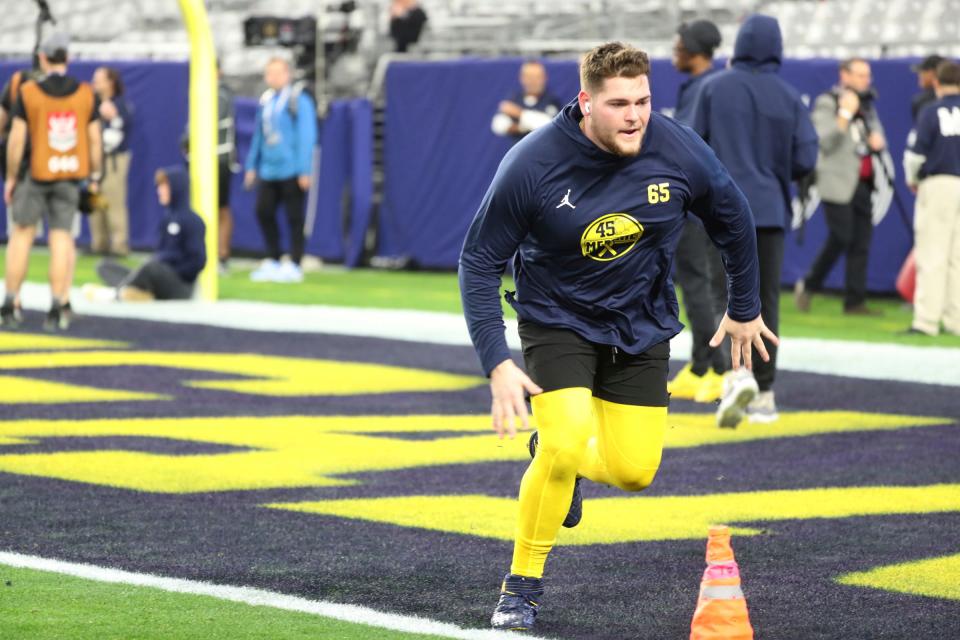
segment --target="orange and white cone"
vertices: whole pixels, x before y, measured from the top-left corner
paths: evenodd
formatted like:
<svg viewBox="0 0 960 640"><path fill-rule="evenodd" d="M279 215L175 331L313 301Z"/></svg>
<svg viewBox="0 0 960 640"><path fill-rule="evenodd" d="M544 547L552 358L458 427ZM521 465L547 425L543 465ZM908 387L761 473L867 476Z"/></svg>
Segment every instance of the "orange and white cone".
<svg viewBox="0 0 960 640"><path fill-rule="evenodd" d="M750 622L745 598L741 588L739 571L730 543L730 532L727 526L714 526L709 529L706 557L707 566L702 579L698 603L691 625L690 640L752 640L754 636Z"/></svg>

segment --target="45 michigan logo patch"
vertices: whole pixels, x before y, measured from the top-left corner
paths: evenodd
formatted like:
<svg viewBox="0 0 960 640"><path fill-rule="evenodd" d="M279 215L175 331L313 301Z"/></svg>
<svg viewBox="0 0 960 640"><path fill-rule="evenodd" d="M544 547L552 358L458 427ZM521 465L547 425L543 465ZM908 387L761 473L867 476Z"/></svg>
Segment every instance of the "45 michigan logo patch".
<svg viewBox="0 0 960 640"><path fill-rule="evenodd" d="M609 261L622 257L632 249L643 234L644 228L636 219L626 213L610 213L602 216L589 224L581 237L581 247L582 255L598 261Z"/></svg>

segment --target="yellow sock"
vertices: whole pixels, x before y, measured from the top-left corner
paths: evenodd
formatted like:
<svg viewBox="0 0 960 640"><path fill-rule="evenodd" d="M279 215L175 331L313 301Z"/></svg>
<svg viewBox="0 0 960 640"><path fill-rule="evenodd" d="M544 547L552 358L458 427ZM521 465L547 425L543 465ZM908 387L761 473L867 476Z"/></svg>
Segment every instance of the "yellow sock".
<svg viewBox="0 0 960 640"><path fill-rule="evenodd" d="M591 389L584 388L567 388L534 396L531 401L538 428L538 445L537 454L525 473L520 487L519 514L511 573L527 577L542 578L547 555L554 545L557 533L568 511L578 470L584 458L588 442L595 430Z"/></svg>

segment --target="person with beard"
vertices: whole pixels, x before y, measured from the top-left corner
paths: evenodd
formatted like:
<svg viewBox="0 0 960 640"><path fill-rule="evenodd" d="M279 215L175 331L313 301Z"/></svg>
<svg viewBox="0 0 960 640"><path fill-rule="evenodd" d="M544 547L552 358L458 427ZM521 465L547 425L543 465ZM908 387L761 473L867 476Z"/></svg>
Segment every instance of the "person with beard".
<svg viewBox="0 0 960 640"><path fill-rule="evenodd" d="M761 321L755 232L748 202L708 146L690 129L651 111L650 66L646 53L615 41L588 51L581 66L581 91L554 120L525 137L506 154L468 231L460 257L459 280L467 324L485 373L490 377L493 427L500 436L516 437L516 420L528 425L524 393L529 393L538 428L527 443L533 459L520 485L519 516L511 569L504 579L491 623L495 629L531 630L543 597L543 567L561 526L576 526L581 516L580 478L636 492L650 485L659 466L667 420L669 340L682 329L671 279L673 252L689 210L699 217L726 260L730 289L729 305L714 340L732 335L732 366L751 365L751 344L767 358L761 335L776 344L777 338ZM517 313L527 375L512 361L505 338L499 291L503 272L512 257L517 290L505 296Z"/></svg>
<svg viewBox="0 0 960 640"><path fill-rule="evenodd" d="M683 302L692 335L692 349L690 362L667 384L672 398L711 403L721 398L723 386L723 374L728 370L729 354L723 347L714 350L709 343L726 306L725 272L719 253L713 245L698 218L689 215L677 247L675 262L675 279L683 293ZM721 42L721 35L716 25L707 20L698 20L678 28L673 51L673 65L679 71L690 76L680 85L674 116L677 121L687 125L692 124L695 104L704 81L718 71L713 67L713 54Z"/></svg>
<svg viewBox="0 0 960 640"><path fill-rule="evenodd" d="M843 310L848 315L879 315L878 311L866 307L868 256L873 233L872 198L876 179L872 156L886 148L884 130L874 106L874 94L871 85L871 67L865 59L853 58L842 61L839 71L840 85L816 98L813 119L820 141L816 186L822 199L829 235L806 275L795 284L795 304L802 313L810 310L812 294L822 289L824 281L840 257L846 257Z"/></svg>
<svg viewBox="0 0 960 640"><path fill-rule="evenodd" d="M808 175L816 167L818 138L809 113L798 92L778 75L784 53L778 20L769 16L751 15L738 31L730 67L708 79L701 90L694 118L694 128L711 147L746 196L754 216L756 240L759 257L760 291L763 319L775 334L778 330L780 286L784 249L784 236L792 217L790 182ZM770 423L779 419L773 389L776 372L776 344L767 344L771 359L757 363L755 378L744 372L727 376L724 382L724 393L716 414L718 426L735 428L747 413L751 422Z"/></svg>

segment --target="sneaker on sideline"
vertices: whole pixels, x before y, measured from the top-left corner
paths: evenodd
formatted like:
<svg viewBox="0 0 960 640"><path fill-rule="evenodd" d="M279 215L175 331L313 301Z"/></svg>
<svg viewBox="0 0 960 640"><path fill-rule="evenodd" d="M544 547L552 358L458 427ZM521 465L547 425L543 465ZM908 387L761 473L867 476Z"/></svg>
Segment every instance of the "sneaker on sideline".
<svg viewBox="0 0 960 640"><path fill-rule="evenodd" d="M723 395L723 384L724 376L711 368L700 378L700 384L694 396L693 400L698 403L713 403L721 399Z"/></svg>
<svg viewBox="0 0 960 640"><path fill-rule="evenodd" d="M263 261L259 267L250 274L251 281L256 282L272 282L277 281L277 277L281 267L280 263L275 260L268 259Z"/></svg>
<svg viewBox="0 0 960 640"><path fill-rule="evenodd" d="M87 283L81 286L81 292L84 298L89 302L104 303L113 302L117 300L117 290L116 288L99 285L92 283Z"/></svg>
<svg viewBox="0 0 960 640"><path fill-rule="evenodd" d="M4 328L13 330L19 328L23 321L21 307L15 304L12 297L7 296L0 310L0 324Z"/></svg>
<svg viewBox="0 0 960 640"><path fill-rule="evenodd" d="M285 261L280 264L274 282L291 283L299 283L303 281L303 272L299 265L291 261Z"/></svg>
<svg viewBox="0 0 960 640"><path fill-rule="evenodd" d="M718 426L724 428L736 428L744 418L746 408L749 404L758 394L758 385L751 372L744 367L729 371L724 375L724 392L716 413L716 421Z"/></svg>
<svg viewBox="0 0 960 640"><path fill-rule="evenodd" d="M757 393L756 397L747 405L746 412L750 423L763 424L769 424L778 420L779 416L776 405L774 392L771 390Z"/></svg>
<svg viewBox="0 0 960 640"><path fill-rule="evenodd" d="M668 382L667 390L671 397L675 399L680 399L693 400L698 392L704 378L696 374L692 370L692 365L688 363L677 374L673 379Z"/></svg>

